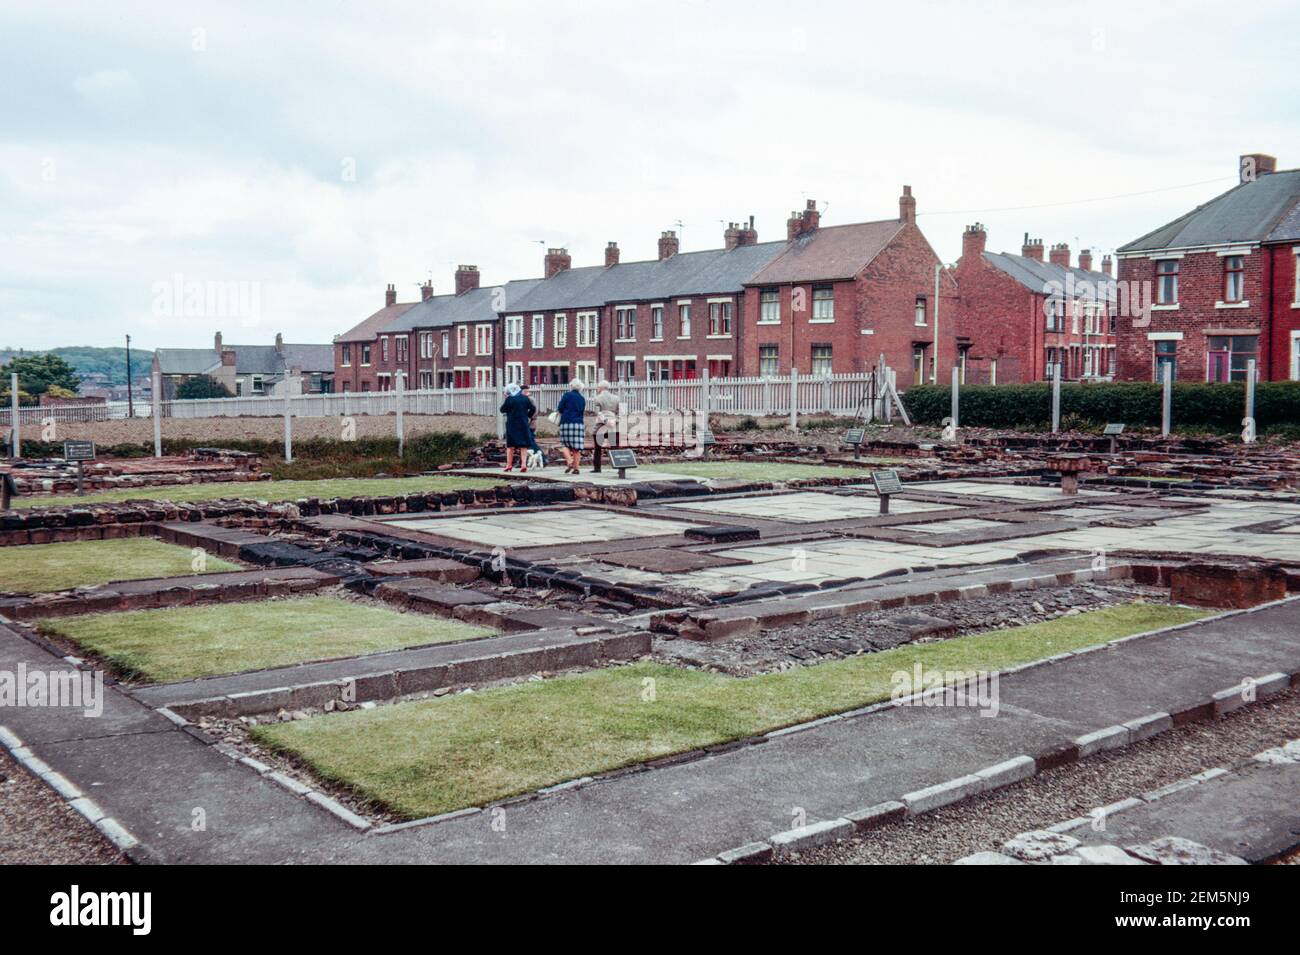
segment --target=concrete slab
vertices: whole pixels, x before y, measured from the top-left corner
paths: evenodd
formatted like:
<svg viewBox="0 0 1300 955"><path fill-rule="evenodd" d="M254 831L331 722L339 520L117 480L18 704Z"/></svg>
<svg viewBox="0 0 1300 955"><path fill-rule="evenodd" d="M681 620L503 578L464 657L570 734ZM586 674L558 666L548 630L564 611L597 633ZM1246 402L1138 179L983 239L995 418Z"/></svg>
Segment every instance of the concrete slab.
<svg viewBox="0 0 1300 955"><path fill-rule="evenodd" d="M536 511L502 511L470 516L412 518L386 522L395 526L468 542L487 547L519 548L683 534L686 530L700 525L683 521L630 515L597 508L569 508L554 507Z"/></svg>

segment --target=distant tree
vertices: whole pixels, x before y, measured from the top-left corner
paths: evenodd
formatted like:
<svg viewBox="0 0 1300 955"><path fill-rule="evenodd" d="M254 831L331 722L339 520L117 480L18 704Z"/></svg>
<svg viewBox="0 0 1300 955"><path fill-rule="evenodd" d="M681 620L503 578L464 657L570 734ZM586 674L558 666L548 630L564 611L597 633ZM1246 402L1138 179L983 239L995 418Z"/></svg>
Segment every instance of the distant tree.
<svg viewBox="0 0 1300 955"><path fill-rule="evenodd" d="M48 353L15 356L0 369L0 378L6 387L12 373L18 372L20 392L25 392L37 399L52 386L58 386L75 394L79 387L80 381L73 368L60 356Z"/></svg>
<svg viewBox="0 0 1300 955"><path fill-rule="evenodd" d="M173 396L178 399L195 399L232 397L233 395L225 385L209 376L196 376L185 380L178 385Z"/></svg>

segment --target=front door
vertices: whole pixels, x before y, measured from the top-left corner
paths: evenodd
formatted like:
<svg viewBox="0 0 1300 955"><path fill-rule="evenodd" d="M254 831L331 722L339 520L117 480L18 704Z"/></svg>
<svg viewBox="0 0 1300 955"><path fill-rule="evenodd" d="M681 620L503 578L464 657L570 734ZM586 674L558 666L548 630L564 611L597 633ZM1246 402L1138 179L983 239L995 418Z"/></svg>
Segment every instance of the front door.
<svg viewBox="0 0 1300 955"><path fill-rule="evenodd" d="M1209 361L1207 378L1208 382L1226 382L1230 380L1229 363L1229 356L1227 352L1210 352L1208 357Z"/></svg>

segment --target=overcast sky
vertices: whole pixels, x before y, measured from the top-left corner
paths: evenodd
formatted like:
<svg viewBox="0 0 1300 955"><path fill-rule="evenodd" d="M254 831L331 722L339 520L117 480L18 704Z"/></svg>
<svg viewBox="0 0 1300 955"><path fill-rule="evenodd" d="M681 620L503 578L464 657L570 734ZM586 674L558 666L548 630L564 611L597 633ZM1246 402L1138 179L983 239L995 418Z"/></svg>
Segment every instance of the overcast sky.
<svg viewBox="0 0 1300 955"><path fill-rule="evenodd" d="M1102 251L1113 249L1232 186L1239 152L1272 152L1282 168L1300 167L1300 16L1294 3L889 3L725 2L658 0L653 4L289 2L4 2L0 10L0 346L117 345L128 332L140 347L208 345L219 327L228 342L327 341L381 306L387 282L410 301L422 280L449 292L456 263L477 263L486 284L539 275L545 245L568 246L576 265L600 263L606 241L618 240L625 261L653 256L660 230L678 228L683 251L720 246L725 221L755 215L760 239L782 238L788 212L816 198L824 225L895 217L902 184L912 185L923 230L945 261L959 256L962 227L977 219L988 225L990 249L1018 251L1023 233ZM240 291L223 316L169 292L186 282Z"/></svg>

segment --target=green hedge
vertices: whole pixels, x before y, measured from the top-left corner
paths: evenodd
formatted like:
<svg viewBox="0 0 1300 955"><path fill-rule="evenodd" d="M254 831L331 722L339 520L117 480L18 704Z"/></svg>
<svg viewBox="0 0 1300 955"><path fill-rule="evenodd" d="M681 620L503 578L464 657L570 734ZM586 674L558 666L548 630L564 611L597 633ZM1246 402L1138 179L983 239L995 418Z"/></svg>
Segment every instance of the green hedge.
<svg viewBox="0 0 1300 955"><path fill-rule="evenodd" d="M1135 427L1160 427L1161 421L1162 386L1156 383L1113 382L1061 385L1061 420L1075 427L1100 427L1109 422L1122 422ZM1012 385L973 385L960 388L960 424L964 427L1013 428L1038 428L1051 426L1051 386L1047 383ZM1174 383L1172 401L1172 425L1177 429L1240 432L1244 413L1244 384ZM1261 382L1256 387L1256 425L1260 429L1300 424L1300 382ZM910 416L917 424L938 425L950 414L950 387L926 385L910 387L902 398Z"/></svg>

